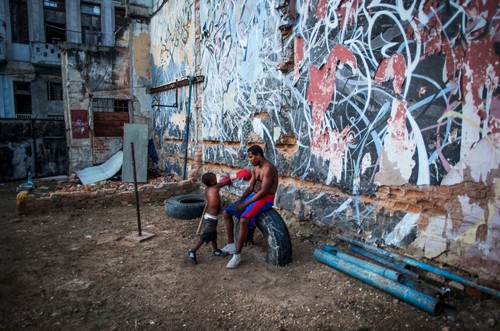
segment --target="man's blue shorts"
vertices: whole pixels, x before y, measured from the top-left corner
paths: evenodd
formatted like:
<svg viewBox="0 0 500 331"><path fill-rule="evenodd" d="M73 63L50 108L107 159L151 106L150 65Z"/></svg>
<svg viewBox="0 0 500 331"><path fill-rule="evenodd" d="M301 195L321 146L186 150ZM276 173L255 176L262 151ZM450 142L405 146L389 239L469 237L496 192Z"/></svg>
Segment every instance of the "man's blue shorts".
<svg viewBox="0 0 500 331"><path fill-rule="evenodd" d="M240 201L236 201L236 202L223 209L233 216L239 219L242 217L250 219L250 228L254 227L256 217L263 212L267 210L271 209L274 203L274 195L269 194L264 197L254 202L247 206L245 210L241 212L236 211L235 208ZM244 201L251 199L256 193L251 193Z"/></svg>

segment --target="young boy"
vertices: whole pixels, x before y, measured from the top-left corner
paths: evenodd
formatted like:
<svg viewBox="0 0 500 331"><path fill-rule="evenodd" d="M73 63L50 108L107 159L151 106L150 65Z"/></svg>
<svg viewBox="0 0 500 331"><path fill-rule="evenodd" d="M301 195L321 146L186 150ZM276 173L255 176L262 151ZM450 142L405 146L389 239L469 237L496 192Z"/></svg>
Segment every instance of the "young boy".
<svg viewBox="0 0 500 331"><path fill-rule="evenodd" d="M206 198L206 205L205 212L203 216L204 225L204 229L195 246L191 249L189 249L187 255L193 264L197 264L196 251L205 243L212 242L213 256L224 257L228 255L220 250L217 245L217 225L218 221L217 216L219 215L221 208L221 201L219 193L219 189L227 185L231 185L232 181L228 178L217 183L217 178L215 174L211 172L203 173L202 181L206 186L205 194Z"/></svg>

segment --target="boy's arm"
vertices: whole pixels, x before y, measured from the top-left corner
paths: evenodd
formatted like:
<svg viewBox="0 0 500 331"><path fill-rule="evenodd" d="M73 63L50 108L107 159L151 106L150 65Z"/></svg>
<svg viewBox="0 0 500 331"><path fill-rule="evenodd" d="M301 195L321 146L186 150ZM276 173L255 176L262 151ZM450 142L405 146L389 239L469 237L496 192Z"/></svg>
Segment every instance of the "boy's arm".
<svg viewBox="0 0 500 331"><path fill-rule="evenodd" d="M230 179L226 179L226 177L223 177L215 186L215 188L219 189L223 187L228 185L232 185L232 181Z"/></svg>

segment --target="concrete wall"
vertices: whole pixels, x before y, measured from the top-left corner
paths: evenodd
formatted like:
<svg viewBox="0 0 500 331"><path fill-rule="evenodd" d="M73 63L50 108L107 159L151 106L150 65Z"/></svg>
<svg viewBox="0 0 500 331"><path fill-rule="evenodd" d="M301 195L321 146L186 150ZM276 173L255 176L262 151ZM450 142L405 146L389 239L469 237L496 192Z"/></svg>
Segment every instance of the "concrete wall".
<svg viewBox="0 0 500 331"><path fill-rule="evenodd" d="M179 5L169 1L151 20L151 55L153 87L195 71L198 63L204 77L203 90L197 91L202 99L193 117L190 158L196 146L203 147L203 161L207 169L249 167L245 149L254 142L264 146L267 158L278 166L281 179L276 205L290 217L290 225L311 223L333 232L342 231L352 236L358 233L369 242L382 241L403 249L417 257L426 257L463 268L498 288L500 284L500 240L499 187L500 134L498 128L500 99L496 91L500 74L498 48L500 23L493 18L499 13L495 2L471 1L464 5L460 2L395 1L390 4L377 1L286 1L242 0L228 1L192 0ZM155 131L162 143L161 154L179 159L183 151L180 147L185 129L185 111L182 107L176 110L165 109L155 113ZM173 101L173 93L164 92L161 102ZM180 167L169 166L168 158L163 158L166 167L180 174ZM179 98L184 103L186 93L183 88Z"/></svg>
<svg viewBox="0 0 500 331"><path fill-rule="evenodd" d="M61 45L62 55L63 80L66 124L69 129L67 138L69 149L69 172L82 169L93 165L103 163L123 147L123 137L95 137L93 130L94 126L92 104L92 98L103 98L129 100L129 122L134 123L148 124L152 131L151 95L147 94L147 89L151 86L149 64L149 26L139 18L132 19L116 37L115 45L111 47L103 46L87 46L79 44L65 43ZM83 137L76 137L73 133L72 114L75 110L85 112L85 122L79 127L88 131Z"/></svg>
<svg viewBox="0 0 500 331"><path fill-rule="evenodd" d="M68 43L62 46L63 74L63 83L66 125L68 129L67 136L69 151L69 171L79 170L92 165L103 162L116 153L116 148L110 146L108 150L109 154L105 155L93 152L94 138L92 131L93 125L92 98L131 99L130 91L129 58L129 53L127 48L93 47L87 47L80 45L74 47ZM86 118L89 134L83 138L75 137L73 131L76 126L71 124L73 110L84 110L87 114ZM100 151L105 150L102 145L107 141L103 140L96 143ZM96 155L101 156L99 160L94 159ZM117 144L110 140L110 144Z"/></svg>

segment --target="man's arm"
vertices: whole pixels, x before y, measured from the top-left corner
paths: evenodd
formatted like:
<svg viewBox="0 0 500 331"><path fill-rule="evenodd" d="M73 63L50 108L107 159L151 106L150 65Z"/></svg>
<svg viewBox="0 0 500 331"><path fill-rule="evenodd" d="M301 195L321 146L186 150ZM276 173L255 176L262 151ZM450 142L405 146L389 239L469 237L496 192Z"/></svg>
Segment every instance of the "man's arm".
<svg viewBox="0 0 500 331"><path fill-rule="evenodd" d="M245 202L244 205L247 206L252 203L262 198L268 194L269 194L273 181L273 176L275 176L274 172L273 172L271 167L267 166L261 169L261 175L262 179L261 188L253 197ZM250 191L248 194L252 193ZM252 177L253 181L254 177ZM253 185L252 188L253 190Z"/></svg>

